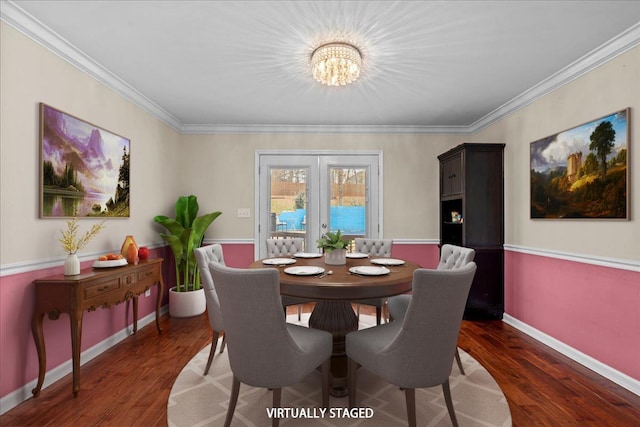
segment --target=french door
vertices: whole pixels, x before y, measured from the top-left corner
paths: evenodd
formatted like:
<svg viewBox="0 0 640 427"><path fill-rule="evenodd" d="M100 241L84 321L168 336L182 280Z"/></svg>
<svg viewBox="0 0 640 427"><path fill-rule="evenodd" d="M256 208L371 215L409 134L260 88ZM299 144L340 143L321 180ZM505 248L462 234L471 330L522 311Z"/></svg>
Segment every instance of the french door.
<svg viewBox="0 0 640 427"><path fill-rule="evenodd" d="M258 151L256 155L256 194L255 255L257 259L266 257L266 239L300 237L304 239L304 252L319 252L315 242L328 231L335 232L340 231L351 238L367 236L374 238L381 236L382 176L382 152L330 152L298 151L286 152Z"/></svg>

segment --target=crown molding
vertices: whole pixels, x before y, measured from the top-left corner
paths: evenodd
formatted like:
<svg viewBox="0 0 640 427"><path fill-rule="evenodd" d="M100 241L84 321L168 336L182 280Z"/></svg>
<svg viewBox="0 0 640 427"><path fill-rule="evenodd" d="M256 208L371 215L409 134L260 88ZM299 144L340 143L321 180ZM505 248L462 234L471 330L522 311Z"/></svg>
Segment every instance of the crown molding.
<svg viewBox="0 0 640 427"><path fill-rule="evenodd" d="M301 133L305 134L312 133L339 134L469 134L469 126L411 126L389 125L260 125L256 124L244 125L238 125L224 124L220 125L208 124L187 124L182 126L181 133L186 134L259 134L263 133L267 134L280 133Z"/></svg>
<svg viewBox="0 0 640 427"><path fill-rule="evenodd" d="M639 22L622 33L575 61L556 73L501 106L469 126L469 133L475 133L521 109L548 94L580 77L598 67L640 44L640 24Z"/></svg>
<svg viewBox="0 0 640 427"><path fill-rule="evenodd" d="M34 17L10 1L3 1L0 11L0 19L15 29L46 48L55 54L122 96L143 110L179 132L181 131L182 123L175 117L143 95L130 85L110 71Z"/></svg>
<svg viewBox="0 0 640 427"><path fill-rule="evenodd" d="M383 125L266 125L257 124L245 125L221 124L185 124L104 67L11 1L3 1L0 11L0 19L65 60L86 73L151 115L182 134L245 134L302 133L405 134L450 134L471 135L517 111L549 93L585 74L619 55L640 44L640 23L633 26L538 84L527 90L475 122L467 126L417 126Z"/></svg>

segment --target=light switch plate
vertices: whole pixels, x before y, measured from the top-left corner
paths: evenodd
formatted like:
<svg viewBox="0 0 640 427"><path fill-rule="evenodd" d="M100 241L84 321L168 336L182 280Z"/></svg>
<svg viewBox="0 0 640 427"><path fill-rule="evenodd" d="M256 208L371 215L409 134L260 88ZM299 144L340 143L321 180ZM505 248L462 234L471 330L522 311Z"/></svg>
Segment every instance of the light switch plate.
<svg viewBox="0 0 640 427"><path fill-rule="evenodd" d="M238 208L237 213L237 217L240 218L250 218L250 208Z"/></svg>

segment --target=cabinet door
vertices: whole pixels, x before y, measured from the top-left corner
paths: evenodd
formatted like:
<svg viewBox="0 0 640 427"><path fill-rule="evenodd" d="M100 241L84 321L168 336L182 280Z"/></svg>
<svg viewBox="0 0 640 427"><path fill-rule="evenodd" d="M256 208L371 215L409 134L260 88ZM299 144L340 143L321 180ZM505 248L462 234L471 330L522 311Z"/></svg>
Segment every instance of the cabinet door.
<svg viewBox="0 0 640 427"><path fill-rule="evenodd" d="M442 163L442 174L441 178L442 182L442 196L456 195L462 193L462 155L460 154L445 160Z"/></svg>

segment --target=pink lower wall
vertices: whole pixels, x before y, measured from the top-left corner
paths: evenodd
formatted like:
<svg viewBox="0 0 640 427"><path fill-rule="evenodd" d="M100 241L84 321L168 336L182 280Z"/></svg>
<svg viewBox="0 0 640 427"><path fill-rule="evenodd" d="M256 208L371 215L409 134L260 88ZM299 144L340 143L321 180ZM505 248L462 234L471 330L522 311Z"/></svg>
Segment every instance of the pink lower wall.
<svg viewBox="0 0 640 427"><path fill-rule="evenodd" d="M505 306L507 314L636 379L640 378L640 274L634 272L507 251L505 255ZM62 266L2 277L0 291L0 399L36 379L38 370L37 357L30 328L34 297L32 280L61 272ZM125 329L132 322L130 302L113 307L85 313L82 338L82 352ZM71 348L68 316L62 315L59 320L53 321L45 317L44 328L47 351L47 372L71 359ZM413 261L426 268L436 267L439 256L438 246L434 244L396 244L392 256ZM254 261L254 244L223 244L226 264L235 267L245 267ZM155 312L155 286L150 298L139 298L139 318ZM175 283L173 266L166 263L163 269L166 288ZM152 257L171 259L164 247L152 251ZM167 304L168 296L165 288L162 304ZM83 263L83 267L90 267L90 261Z"/></svg>
<svg viewBox="0 0 640 427"><path fill-rule="evenodd" d="M223 253L224 251L225 264L231 267L240 268L247 268L250 264L254 262L254 244L223 244Z"/></svg>
<svg viewBox="0 0 640 427"><path fill-rule="evenodd" d="M37 355L30 327L34 301L34 293L33 280L61 273L62 266L1 277L0 296L0 379L0 398L23 387L37 378L38 366ZM132 322L131 303L125 303L113 307L84 313L81 352L86 350L130 326ZM57 320L44 319L44 330L47 355L47 372L70 360L71 352L69 317L65 313ZM427 267L436 265L438 258L438 249L436 245L395 245L393 256L407 259ZM254 244L222 244L227 265L240 268L246 267L254 261ZM152 249L151 257L161 257L167 260L163 267L165 286L162 305L168 304L168 288L175 284L175 272L170 254L167 248ZM153 287L151 297L139 297L139 319L155 312L156 287ZM89 268L92 261L82 262L82 268Z"/></svg>
<svg viewBox="0 0 640 427"><path fill-rule="evenodd" d="M37 378L38 370L37 354L30 326L35 297L33 280L62 273L62 266L1 277L0 290L0 379L0 397L3 397ZM83 312L82 352L121 331L133 323L131 301L106 309L101 309L91 312ZM48 371L71 359L71 342L69 316L63 313L58 320L51 320L45 315L43 323ZM157 287L153 286L150 297L139 296L139 319L155 311L155 303L157 295ZM173 282L168 277L174 274L166 262L163 268L165 284ZM164 249L152 251L151 257L164 257ZM81 264L81 269L90 268L93 261L86 261ZM166 288L163 297L163 305L169 300Z"/></svg>
<svg viewBox="0 0 640 427"><path fill-rule="evenodd" d="M424 268L434 268L437 266L439 259L439 246L436 244L394 244L392 250L392 257L403 259L414 262Z"/></svg>
<svg viewBox="0 0 640 427"><path fill-rule="evenodd" d="M640 381L640 273L632 271L515 252L505 251L505 313L589 356L635 379Z"/></svg>

